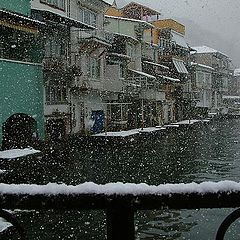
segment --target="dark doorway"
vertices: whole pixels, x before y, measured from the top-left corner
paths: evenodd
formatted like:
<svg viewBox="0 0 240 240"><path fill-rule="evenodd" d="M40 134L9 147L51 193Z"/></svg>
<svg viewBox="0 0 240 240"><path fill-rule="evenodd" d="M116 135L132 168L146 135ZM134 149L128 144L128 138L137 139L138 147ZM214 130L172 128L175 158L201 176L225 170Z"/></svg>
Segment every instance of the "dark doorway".
<svg viewBox="0 0 240 240"><path fill-rule="evenodd" d="M2 128L3 130L3 138L2 147L4 150L16 148L22 148L30 146L38 139L37 132L37 122L30 116L26 114L21 113L17 113L8 118L5 123L4 123Z"/></svg>
<svg viewBox="0 0 240 240"><path fill-rule="evenodd" d="M91 129L91 132L94 133L99 133L103 131L104 125L104 120L105 116L103 110L100 110L96 111L92 111L91 119L92 119L94 123Z"/></svg>

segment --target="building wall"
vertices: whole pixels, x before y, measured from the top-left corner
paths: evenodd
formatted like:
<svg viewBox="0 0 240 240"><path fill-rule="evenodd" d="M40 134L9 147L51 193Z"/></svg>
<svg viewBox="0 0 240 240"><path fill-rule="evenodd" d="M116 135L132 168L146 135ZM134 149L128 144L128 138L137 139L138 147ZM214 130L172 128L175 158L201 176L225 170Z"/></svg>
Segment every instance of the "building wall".
<svg viewBox="0 0 240 240"><path fill-rule="evenodd" d="M212 54L204 53L206 54L194 54L191 56L193 61L199 64L207 65L208 66L212 67L213 65L213 58Z"/></svg>
<svg viewBox="0 0 240 240"><path fill-rule="evenodd" d="M133 22L128 20L124 20L121 18L108 18L107 16L106 21L110 24L106 24L105 26L105 30L112 32L113 32L129 36L130 37L136 38L135 25L136 27L140 24L137 22Z"/></svg>
<svg viewBox="0 0 240 240"><path fill-rule="evenodd" d="M5 9L14 12L29 16L30 16L30 0L0 0L0 9Z"/></svg>
<svg viewBox="0 0 240 240"><path fill-rule="evenodd" d="M43 89L42 84L43 80L42 73L42 66L38 64L30 64L22 62L0 59L0 100L1 103L0 108L0 143L2 139L2 124L12 115L16 113L24 113L34 118L37 122L39 136L42 140L44 136L43 102Z"/></svg>
<svg viewBox="0 0 240 240"><path fill-rule="evenodd" d="M122 11L118 9L115 8L115 7L111 7L107 9L105 13L105 14L109 16L122 17L123 15Z"/></svg>
<svg viewBox="0 0 240 240"><path fill-rule="evenodd" d="M67 7L66 9L67 0L65 0L65 10L63 10L55 8L54 7L44 3L41 3L40 0L32 0L31 3L31 8L34 9L50 11L56 13L60 15L66 16L67 14Z"/></svg>
<svg viewBox="0 0 240 240"><path fill-rule="evenodd" d="M183 34L181 35L185 35L185 26L178 22L172 19L166 19L162 20L158 20L151 23L157 28L161 29L166 28L171 29L177 32Z"/></svg>

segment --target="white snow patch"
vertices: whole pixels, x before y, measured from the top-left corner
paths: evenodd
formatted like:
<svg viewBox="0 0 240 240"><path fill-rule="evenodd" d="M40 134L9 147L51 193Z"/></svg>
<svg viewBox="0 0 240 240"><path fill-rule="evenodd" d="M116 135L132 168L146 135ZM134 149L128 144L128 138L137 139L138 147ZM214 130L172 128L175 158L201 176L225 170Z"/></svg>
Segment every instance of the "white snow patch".
<svg viewBox="0 0 240 240"><path fill-rule="evenodd" d="M6 222L6 220L2 218L0 218L0 232L2 232L11 226L13 225L11 224L8 222Z"/></svg>
<svg viewBox="0 0 240 240"><path fill-rule="evenodd" d="M92 182L87 182L76 186L63 184L51 183L44 185L12 184L8 184L0 183L0 194L7 194L22 195L26 194L31 195L41 194L46 195L54 195L61 194L65 195L74 194L90 194L113 195L144 195L148 194L157 195L182 194L198 193L199 194L215 193L226 192L240 192L240 183L231 181L222 181L220 182L204 182L199 184L194 182L187 184L182 183L178 184L164 184L156 186L151 186L144 183L139 184L129 183L110 183L103 185L99 185Z"/></svg>
<svg viewBox="0 0 240 240"><path fill-rule="evenodd" d="M144 128L139 130L140 133L150 133L159 131L163 130L163 129L156 127L147 127L149 128Z"/></svg>
<svg viewBox="0 0 240 240"><path fill-rule="evenodd" d="M196 123L201 122L201 120L197 120L193 119L191 120L185 120L175 123L178 125L192 125Z"/></svg>
<svg viewBox="0 0 240 240"><path fill-rule="evenodd" d="M92 135L92 136L97 137L126 137L136 135L140 133L149 133L158 131L167 129L162 127L158 126L160 127L152 127L137 129L133 129L124 131L110 132L106 132Z"/></svg>
<svg viewBox="0 0 240 240"><path fill-rule="evenodd" d="M139 134L139 130L137 129L134 129L126 131L110 132L106 132L92 135L95 137L125 137L132 136L138 134Z"/></svg>
<svg viewBox="0 0 240 240"><path fill-rule="evenodd" d="M169 125L165 125L162 127L169 128L178 128L180 126L177 124L171 124Z"/></svg>
<svg viewBox="0 0 240 240"><path fill-rule="evenodd" d="M219 51L210 47L206 46L195 46L197 47L192 47L192 49L194 49L198 54L207 53L219 53L227 57L228 57L226 54Z"/></svg>
<svg viewBox="0 0 240 240"><path fill-rule="evenodd" d="M24 149L14 149L2 151L0 151L0 159L10 159L17 158L25 156L34 154L39 153L41 152L38 150L37 150L30 148L26 148Z"/></svg>

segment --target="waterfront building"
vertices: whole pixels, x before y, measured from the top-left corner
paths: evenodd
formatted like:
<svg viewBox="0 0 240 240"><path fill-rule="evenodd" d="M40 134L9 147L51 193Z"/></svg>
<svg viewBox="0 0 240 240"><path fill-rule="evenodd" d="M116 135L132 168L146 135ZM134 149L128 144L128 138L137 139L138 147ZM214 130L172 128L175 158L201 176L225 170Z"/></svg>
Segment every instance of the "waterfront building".
<svg viewBox="0 0 240 240"><path fill-rule="evenodd" d="M103 9L108 5L100 0L90 4L88 1L54 1L32 0L32 15L37 19L46 22L45 35L45 41L44 74L44 109L45 123L47 139L56 138L54 139L62 138L72 133L77 133L86 129L90 118L98 113L102 114L102 107L100 93L102 86L102 82L98 81L100 74L102 77L104 63L102 59L105 55L102 41L98 39L103 32L102 28L103 24Z"/></svg>
<svg viewBox="0 0 240 240"><path fill-rule="evenodd" d="M192 99L194 99L196 108L194 114L196 118L207 117L209 112L212 107L212 98L213 94L212 83L212 77L215 70L215 69L209 66L192 62L191 65L192 65L191 70L191 82L189 91L192 95Z"/></svg>
<svg viewBox="0 0 240 240"><path fill-rule="evenodd" d="M103 131L105 125L107 106L105 103L109 93L107 87L111 87L113 83L107 81L106 70L106 64L107 48L111 46L112 39L112 35L104 30L104 15L105 9L110 6L105 2L101 0L97 0L93 1L71 1L72 6L71 17L88 25L91 29L87 30L77 28L73 28L71 32L71 45L72 63L78 67L80 67L81 74L75 77L75 78L70 91L72 105L73 133L83 133L81 134L97 133Z"/></svg>
<svg viewBox="0 0 240 240"><path fill-rule="evenodd" d="M151 60L150 61L150 66L154 66L151 63L155 59L153 50L150 42L144 41L144 30L154 27L152 24L142 20L119 17L111 16L106 16L106 29L109 31L114 33L117 38L116 45L122 46L116 51L117 47L111 49L119 54L120 50L128 56L127 63L123 65L125 69L123 96L125 100L126 107L128 107L128 128L147 126L155 126L162 123L160 114L161 114L159 101L160 102L165 99L165 95L162 90L160 82L157 80L156 76L151 74L144 70L145 66L143 65L149 63L147 60Z"/></svg>
<svg viewBox="0 0 240 240"><path fill-rule="evenodd" d="M7 149L15 147L25 147L30 145L37 139L44 139L43 105L43 74L42 69L43 47L41 35L41 29L45 24L30 18L31 13L30 4L30 0L20 0L17 5L15 0L0 0L0 12L1 16L0 23L0 76L1 74L0 85L0 145L3 149Z"/></svg>
<svg viewBox="0 0 240 240"><path fill-rule="evenodd" d="M234 70L233 75L233 76L230 80L228 86L228 94L226 95L235 96L240 96L240 69L238 68Z"/></svg>
<svg viewBox="0 0 240 240"><path fill-rule="evenodd" d="M134 19L137 21L144 21L152 25L148 28L144 30L143 37L143 41L141 42L142 54L141 58L143 71L155 77L155 82L145 95L147 99L146 108L154 110L146 113L158 121L151 121L150 126L157 122L159 124L173 122L177 120L182 120L188 109L189 101L185 101L183 92L185 84L190 80L187 68L189 64L190 49L187 44L184 38L185 32L185 26L171 19L160 20L160 12L149 8L143 5L133 2L120 9L117 9L115 3L107 12L107 14L111 14L118 19ZM150 113L155 111L155 114Z"/></svg>
<svg viewBox="0 0 240 240"><path fill-rule="evenodd" d="M178 22L172 19L165 19L161 20L157 20L152 22L155 27L151 33L153 40L152 40L154 45L155 43L158 47L158 62L168 67L169 69L167 76L174 79L176 79L179 81L166 81L166 92L168 101L165 107L165 120L169 114L172 121L178 121L182 120L188 116L189 108L190 110L191 101L185 91L187 85L190 80L188 71L190 58L190 49L185 39L185 26Z"/></svg>
<svg viewBox="0 0 240 240"><path fill-rule="evenodd" d="M193 51L191 53L191 58L192 62L200 64L206 65L214 69L212 77L212 89L213 91L212 96L211 111L217 113L225 112L226 109L224 109L222 98L228 91L228 84L232 77L232 70L231 59L225 54L219 51L214 49L207 46L201 46L197 47L192 47Z"/></svg>

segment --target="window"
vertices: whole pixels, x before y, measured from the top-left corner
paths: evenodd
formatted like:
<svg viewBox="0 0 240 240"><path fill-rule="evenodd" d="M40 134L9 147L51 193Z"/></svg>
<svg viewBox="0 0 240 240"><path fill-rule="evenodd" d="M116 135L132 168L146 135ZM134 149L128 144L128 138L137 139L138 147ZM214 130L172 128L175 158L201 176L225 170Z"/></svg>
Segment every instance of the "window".
<svg viewBox="0 0 240 240"><path fill-rule="evenodd" d="M80 8L78 15L79 22L80 21L84 23L92 26L96 26L97 18L97 14L89 10L84 8Z"/></svg>
<svg viewBox="0 0 240 240"><path fill-rule="evenodd" d="M44 3L56 8L63 10L65 10L65 0L40 0L41 3Z"/></svg>
<svg viewBox="0 0 240 240"><path fill-rule="evenodd" d="M123 64L121 62L119 65L120 70L119 68L120 73L119 71L119 76L120 78L124 78L125 76L125 69Z"/></svg>
<svg viewBox="0 0 240 240"><path fill-rule="evenodd" d="M212 81L211 80L211 74L209 73L205 73L205 77L206 87L211 88Z"/></svg>
<svg viewBox="0 0 240 240"><path fill-rule="evenodd" d="M196 75L196 87L200 88L203 87L204 81L204 73L202 72L197 72Z"/></svg>
<svg viewBox="0 0 240 240"><path fill-rule="evenodd" d="M129 44L127 44L127 55L132 58L133 58L133 46Z"/></svg>
<svg viewBox="0 0 240 240"><path fill-rule="evenodd" d="M89 63L89 76L94 79L99 79L100 77L100 59L92 58L90 58Z"/></svg>
<svg viewBox="0 0 240 240"><path fill-rule="evenodd" d="M53 38L49 38L46 42L45 56L48 57L60 57L65 55L66 51L66 45L64 41L65 40L57 41L57 40Z"/></svg>
<svg viewBox="0 0 240 240"><path fill-rule="evenodd" d="M64 85L60 83L61 84L54 84L50 83L50 85L46 87L46 102L49 104L62 103L66 103L67 101L67 87Z"/></svg>

